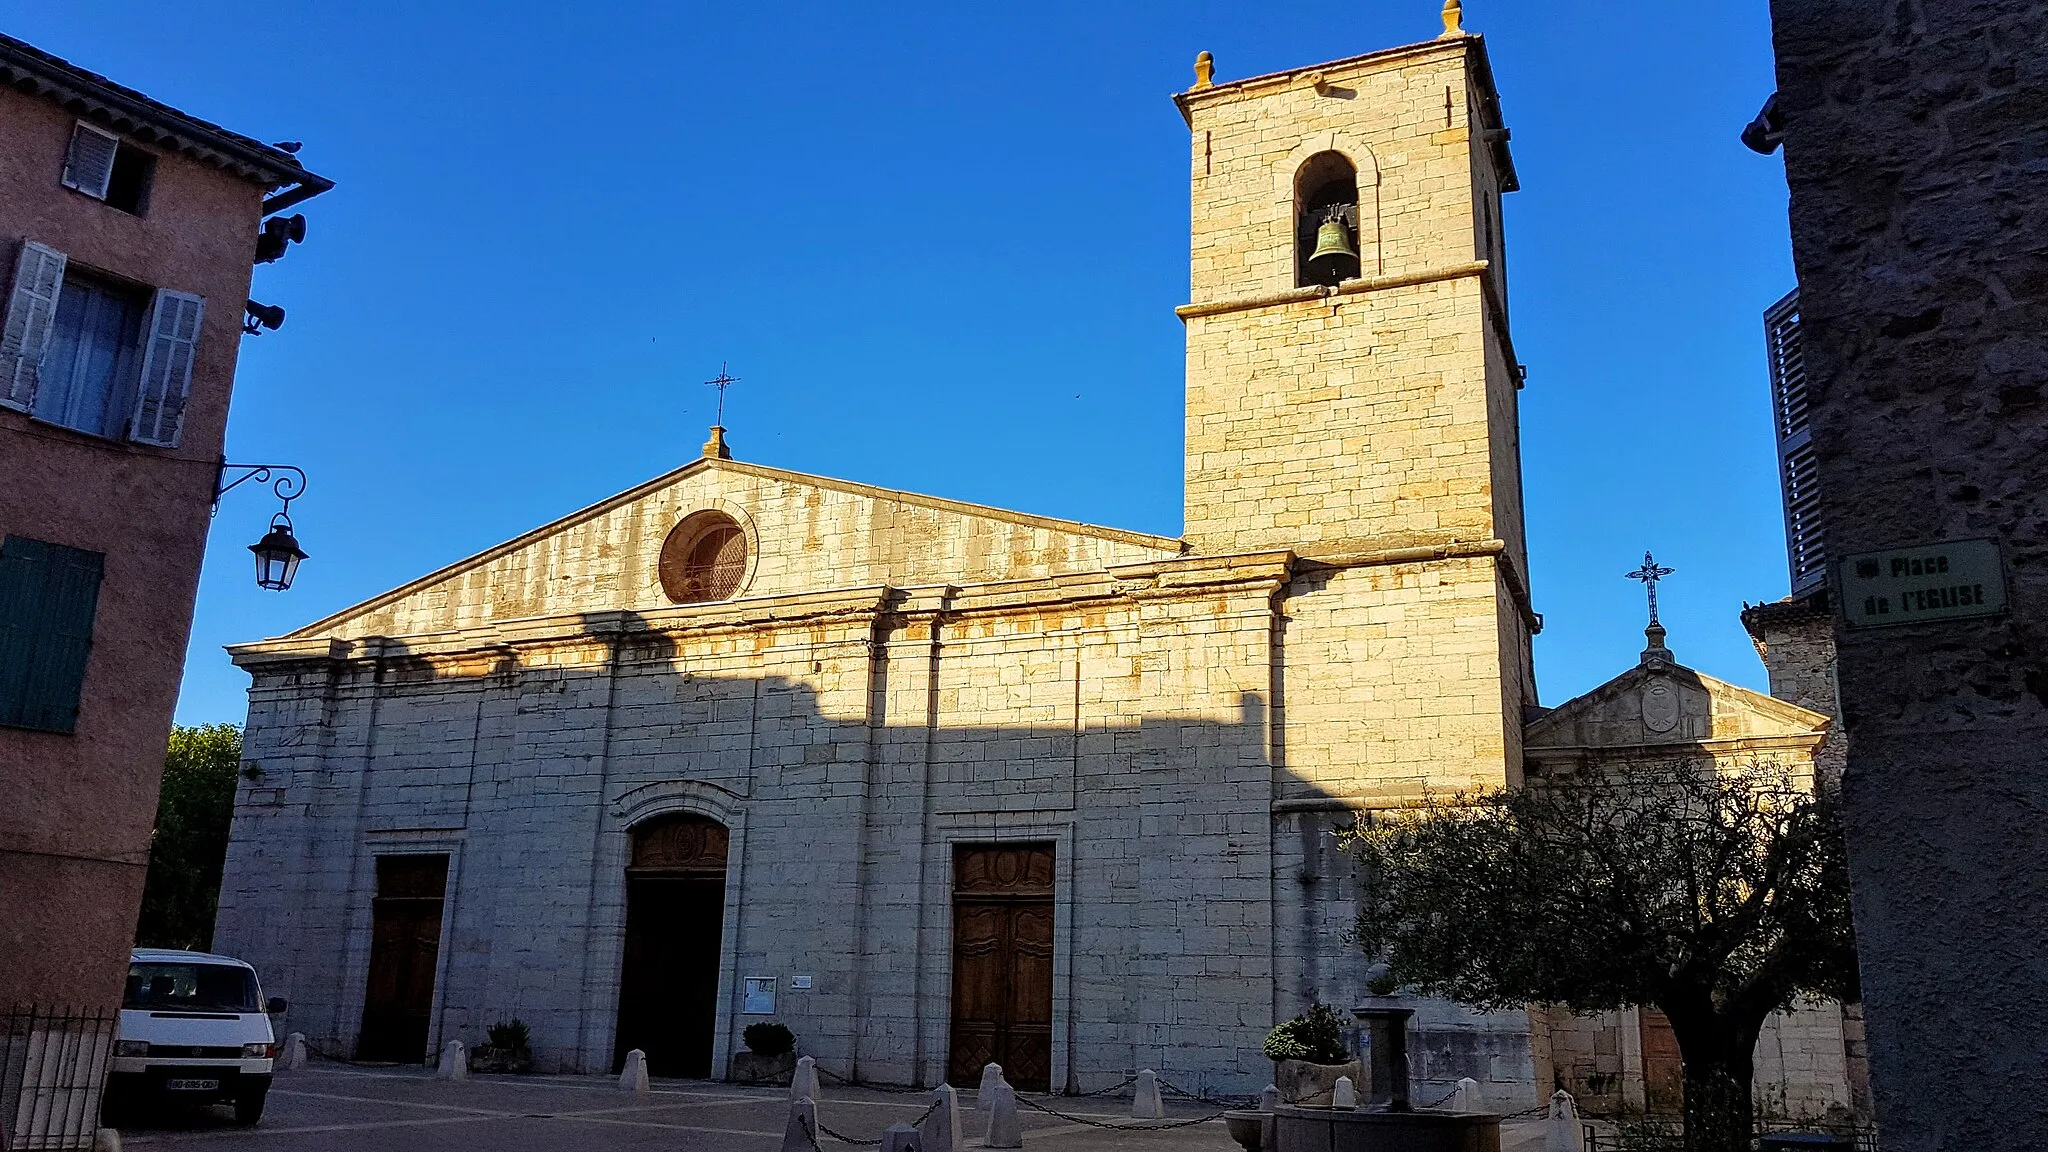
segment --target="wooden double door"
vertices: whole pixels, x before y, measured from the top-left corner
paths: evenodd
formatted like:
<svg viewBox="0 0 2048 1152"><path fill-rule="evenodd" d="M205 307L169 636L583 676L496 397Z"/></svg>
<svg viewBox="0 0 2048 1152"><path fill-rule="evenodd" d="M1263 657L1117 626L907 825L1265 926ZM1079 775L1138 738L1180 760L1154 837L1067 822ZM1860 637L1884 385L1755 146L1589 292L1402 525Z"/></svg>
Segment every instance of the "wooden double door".
<svg viewBox="0 0 2048 1152"><path fill-rule="evenodd" d="M953 975L949 1083L976 1084L986 1062L1000 1063L1010 1084L1029 1091L1050 1092L1052 1039L1052 986L1054 965L1053 844L956 845L953 898Z"/></svg>
<svg viewBox="0 0 2048 1152"><path fill-rule="evenodd" d="M631 860L627 870L627 912L614 1067L622 1066L627 1051L644 1051L651 1076L701 1078L711 1077L721 968L728 830L717 822L690 814L654 819L634 829Z"/></svg>
<svg viewBox="0 0 2048 1152"><path fill-rule="evenodd" d="M377 888L372 904L372 943L356 1058L363 1061L421 1063L426 1057L448 866L447 855L380 856L376 860Z"/></svg>

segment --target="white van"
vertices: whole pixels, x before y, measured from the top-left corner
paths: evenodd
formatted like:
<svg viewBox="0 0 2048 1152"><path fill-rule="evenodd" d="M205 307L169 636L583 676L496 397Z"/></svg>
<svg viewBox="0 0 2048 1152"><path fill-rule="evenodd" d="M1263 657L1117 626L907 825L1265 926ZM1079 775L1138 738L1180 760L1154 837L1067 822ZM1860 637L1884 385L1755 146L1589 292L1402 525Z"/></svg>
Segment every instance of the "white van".
<svg viewBox="0 0 2048 1152"><path fill-rule="evenodd" d="M254 968L238 959L206 953L156 949L134 949L131 956L107 1096L109 1109L163 1102L233 1103L238 1124L254 1124L260 1119L271 1082L276 1045L269 1014L286 1010L283 999L264 1001Z"/></svg>

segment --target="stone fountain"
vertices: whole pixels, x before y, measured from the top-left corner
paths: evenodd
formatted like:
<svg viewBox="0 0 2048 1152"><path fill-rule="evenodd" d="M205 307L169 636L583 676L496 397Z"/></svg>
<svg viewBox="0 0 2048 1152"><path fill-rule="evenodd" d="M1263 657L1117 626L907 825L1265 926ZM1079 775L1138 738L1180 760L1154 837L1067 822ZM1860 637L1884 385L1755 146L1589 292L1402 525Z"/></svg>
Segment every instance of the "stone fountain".
<svg viewBox="0 0 2048 1152"><path fill-rule="evenodd" d="M1369 1083L1356 1108L1291 1106L1272 1102L1272 1095L1259 1112L1232 1114L1239 1119L1229 1125L1231 1133L1248 1152L1499 1152L1499 1115L1414 1108L1411 1102L1406 1032L1413 1009L1385 1007L1356 1008L1355 1015L1366 1025L1369 1037Z"/></svg>

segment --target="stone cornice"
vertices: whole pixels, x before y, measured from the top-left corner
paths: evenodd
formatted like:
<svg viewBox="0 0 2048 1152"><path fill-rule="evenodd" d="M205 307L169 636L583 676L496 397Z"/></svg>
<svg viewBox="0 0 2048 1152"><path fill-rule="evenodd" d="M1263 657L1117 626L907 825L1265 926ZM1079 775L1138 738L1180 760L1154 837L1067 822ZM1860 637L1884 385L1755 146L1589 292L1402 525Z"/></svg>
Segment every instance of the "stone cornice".
<svg viewBox="0 0 2048 1152"><path fill-rule="evenodd" d="M1176 315L1185 320L1259 308L1278 306L1473 277L1483 277L1490 267L1489 261L1477 260L1466 263L1442 266L1409 272L1343 281L1334 287L1322 286L1298 287L1220 300L1191 302L1175 308Z"/></svg>

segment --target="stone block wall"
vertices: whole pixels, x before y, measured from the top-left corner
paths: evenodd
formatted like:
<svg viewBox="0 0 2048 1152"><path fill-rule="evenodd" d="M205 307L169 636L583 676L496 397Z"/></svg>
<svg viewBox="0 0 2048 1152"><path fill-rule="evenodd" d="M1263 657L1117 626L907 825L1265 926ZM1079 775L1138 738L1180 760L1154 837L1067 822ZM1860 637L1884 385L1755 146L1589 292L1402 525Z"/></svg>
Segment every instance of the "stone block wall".
<svg viewBox="0 0 2048 1152"><path fill-rule="evenodd" d="M2048 976L2038 959L2048 928L2048 830L2037 815L2048 803L2040 750L2048 744L2048 489L2048 185L2048 11L2032 0L1772 0L1780 109L1822 520L1833 556L1966 537L1999 541L2011 607L2003 617L1840 632L1841 710L1850 739L1845 779L1852 876L1877 1120L1885 1148L2029 1149L2041 1142L2036 1109L2015 1103L2048 1095L2040 1022L2048 1013Z"/></svg>

